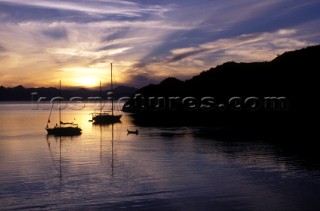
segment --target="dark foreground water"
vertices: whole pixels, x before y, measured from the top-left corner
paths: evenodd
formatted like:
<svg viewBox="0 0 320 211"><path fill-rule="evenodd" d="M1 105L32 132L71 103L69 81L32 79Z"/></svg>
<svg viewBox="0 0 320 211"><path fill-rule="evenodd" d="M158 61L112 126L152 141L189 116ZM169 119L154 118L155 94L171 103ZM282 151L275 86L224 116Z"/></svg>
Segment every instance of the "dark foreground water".
<svg viewBox="0 0 320 211"><path fill-rule="evenodd" d="M72 210L76 209L93 210L113 210L127 208L131 209L162 210L318 210L320 206L320 184L319 163L313 155L304 150L288 147L289 140L284 144L279 144L278 139L268 136L268 139L247 137L215 138L214 133L207 136L200 131L210 131L210 128L200 127L140 127L133 124L130 115L123 116L121 124L105 126L95 126L89 121L91 109L69 110L63 113L66 121L75 119L83 129L83 134L78 137L47 137L45 129L49 111L45 110L32 110L31 104L17 104L1 103L0 111L0 210ZM139 129L139 135L127 135L127 129ZM301 139L301 146L309 140ZM52 122L56 121L53 117Z"/></svg>

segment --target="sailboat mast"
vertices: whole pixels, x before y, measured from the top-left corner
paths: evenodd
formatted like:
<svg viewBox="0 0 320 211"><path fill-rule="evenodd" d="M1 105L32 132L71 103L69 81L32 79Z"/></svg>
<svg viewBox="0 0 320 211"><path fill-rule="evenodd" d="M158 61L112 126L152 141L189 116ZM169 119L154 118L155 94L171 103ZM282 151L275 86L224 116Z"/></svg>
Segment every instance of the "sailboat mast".
<svg viewBox="0 0 320 211"><path fill-rule="evenodd" d="M100 113L102 113L102 85L100 80Z"/></svg>
<svg viewBox="0 0 320 211"><path fill-rule="evenodd" d="M60 104L61 92L61 79L59 82L59 98L58 102L59 112L59 127L61 127L61 108Z"/></svg>
<svg viewBox="0 0 320 211"><path fill-rule="evenodd" d="M113 113L114 111L113 112L114 108L114 103L113 88L113 79L112 66L112 62L111 65L111 87L112 97L111 101L112 99L111 104L111 108L112 116L115 114Z"/></svg>

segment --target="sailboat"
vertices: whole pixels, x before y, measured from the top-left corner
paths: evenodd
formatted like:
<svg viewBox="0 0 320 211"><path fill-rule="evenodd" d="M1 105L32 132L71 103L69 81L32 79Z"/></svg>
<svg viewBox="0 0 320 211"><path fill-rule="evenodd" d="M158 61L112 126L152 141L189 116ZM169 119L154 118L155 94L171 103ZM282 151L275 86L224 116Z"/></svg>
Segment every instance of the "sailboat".
<svg viewBox="0 0 320 211"><path fill-rule="evenodd" d="M111 113L109 112L103 112L101 107L100 112L96 113L92 113L92 119L93 123L98 124L110 124L120 122L122 115L117 114L119 115L114 114L114 100L112 96L111 101ZM111 92L113 92L113 77L112 66L112 62L111 64ZM101 82L100 84L100 96L101 94Z"/></svg>
<svg viewBox="0 0 320 211"><path fill-rule="evenodd" d="M49 126L51 114L52 114L52 111L54 104L52 104L46 128L48 135L65 136L70 136L81 135L82 131L82 129L78 127L78 124L74 124L73 122L62 122L62 110L60 104L60 100L58 100L59 114L59 123L55 123L57 124L55 126L50 128ZM59 96L61 99L61 82L60 80L59 87Z"/></svg>

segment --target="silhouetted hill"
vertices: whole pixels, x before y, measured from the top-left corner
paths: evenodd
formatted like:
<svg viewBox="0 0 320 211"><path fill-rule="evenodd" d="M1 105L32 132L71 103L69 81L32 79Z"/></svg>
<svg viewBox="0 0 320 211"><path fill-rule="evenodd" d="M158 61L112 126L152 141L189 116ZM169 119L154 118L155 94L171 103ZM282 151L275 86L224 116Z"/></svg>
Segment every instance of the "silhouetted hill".
<svg viewBox="0 0 320 211"><path fill-rule="evenodd" d="M239 63L233 62L228 62L203 72L189 80L183 81L173 78L166 79L157 85L149 85L137 91L135 97L128 103L124 106L123 110L129 112L135 113L136 120L147 123L158 122L172 123L172 121L193 123L198 122L230 123L240 124L244 122L271 124L280 124L300 121L310 121L306 117L311 117L316 110L318 104L316 99L318 87L317 82L318 77L317 73L320 69L319 57L320 53L320 46L314 46L303 49L282 54L270 62Z"/></svg>
<svg viewBox="0 0 320 211"><path fill-rule="evenodd" d="M37 100L40 97L46 97L47 99L51 99L59 95L59 90L56 88L25 88L21 85L16 87L10 88L6 88L2 86L0 88L0 101L30 101L33 93L33 100ZM96 90L90 90L81 88L74 90L62 90L62 95L65 99L69 99L73 97L81 97L84 99L88 99L88 97L100 97L100 91ZM120 97L124 97L131 96L137 89L130 87L123 86L119 86L114 89L114 94L116 98ZM107 98L107 94L110 90L103 90L102 96L105 100Z"/></svg>

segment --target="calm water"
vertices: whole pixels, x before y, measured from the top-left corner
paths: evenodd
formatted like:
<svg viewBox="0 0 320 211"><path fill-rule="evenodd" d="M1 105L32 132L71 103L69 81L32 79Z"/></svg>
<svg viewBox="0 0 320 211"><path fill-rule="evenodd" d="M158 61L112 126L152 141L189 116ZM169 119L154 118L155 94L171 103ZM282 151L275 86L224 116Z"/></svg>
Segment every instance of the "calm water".
<svg viewBox="0 0 320 211"><path fill-rule="evenodd" d="M246 139L242 137L241 140L215 139L210 136L199 136L202 130L208 131L208 128L198 127L178 127L172 128L140 127L133 124L131 116L125 114L122 118L122 123L108 126L95 126L89 121L91 109L64 111L64 121L76 121L83 128L83 134L78 137L47 137L45 129L49 111L45 110L32 110L30 103L20 104L1 103L0 111L0 210L15 210L19 209L36 210L68 210L72 209L111 210L126 208L135 209L160 210L317 210L320 206L320 184L319 163L307 154L293 149L289 149L272 141ZM139 135L127 135L127 129L139 129ZM51 122L57 122L54 117Z"/></svg>

